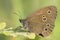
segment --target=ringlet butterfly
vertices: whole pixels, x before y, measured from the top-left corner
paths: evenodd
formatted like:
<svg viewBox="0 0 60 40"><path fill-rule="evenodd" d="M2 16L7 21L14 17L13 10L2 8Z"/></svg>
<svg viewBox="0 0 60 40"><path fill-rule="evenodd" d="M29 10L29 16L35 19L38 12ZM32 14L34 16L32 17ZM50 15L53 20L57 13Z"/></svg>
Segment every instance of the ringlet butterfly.
<svg viewBox="0 0 60 40"><path fill-rule="evenodd" d="M38 35L42 36L43 37L49 36L53 30L55 26L55 21L57 14L57 10L56 6L47 6L49 7L42 8L39 10L30 15L25 19L21 19L19 20L23 25L24 27L28 28L29 31L37 34Z"/></svg>

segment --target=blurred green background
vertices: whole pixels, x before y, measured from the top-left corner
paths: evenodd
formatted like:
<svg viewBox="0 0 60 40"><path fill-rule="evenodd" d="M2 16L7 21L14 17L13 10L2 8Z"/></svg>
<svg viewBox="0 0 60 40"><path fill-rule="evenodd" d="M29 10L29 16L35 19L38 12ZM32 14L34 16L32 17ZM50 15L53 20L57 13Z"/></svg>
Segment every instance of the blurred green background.
<svg viewBox="0 0 60 40"><path fill-rule="evenodd" d="M51 38L46 40L60 40L60 0L0 0L0 22L6 22L8 28L9 27L15 27L21 25L20 21L19 23L19 18L22 19L20 18L24 19L30 14L36 11L37 10L47 6L53 5L57 7L57 13L58 11L57 15L58 13L57 18L55 23L55 27L54 30L52 34L52 37L49 37ZM17 14L19 15L17 17L16 13ZM15 12L16 14L14 14ZM37 40L37 39L36 38L36 40Z"/></svg>

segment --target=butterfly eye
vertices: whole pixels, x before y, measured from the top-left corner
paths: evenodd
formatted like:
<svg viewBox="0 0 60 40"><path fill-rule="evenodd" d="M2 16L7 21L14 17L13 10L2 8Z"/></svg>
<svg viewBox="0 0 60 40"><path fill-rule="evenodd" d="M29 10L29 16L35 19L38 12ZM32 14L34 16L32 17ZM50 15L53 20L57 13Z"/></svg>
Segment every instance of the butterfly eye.
<svg viewBox="0 0 60 40"><path fill-rule="evenodd" d="M42 17L46 17L44 14Z"/></svg>
<svg viewBox="0 0 60 40"><path fill-rule="evenodd" d="M44 29L44 31L47 31L48 30L46 26Z"/></svg>
<svg viewBox="0 0 60 40"><path fill-rule="evenodd" d="M45 28L45 31L47 31L47 28Z"/></svg>
<svg viewBox="0 0 60 40"><path fill-rule="evenodd" d="M45 15L42 16L42 21L46 21L47 19Z"/></svg>
<svg viewBox="0 0 60 40"><path fill-rule="evenodd" d="M43 20L41 21L46 21L48 19L45 17L41 19Z"/></svg>
<svg viewBox="0 0 60 40"><path fill-rule="evenodd" d="M46 20L46 18L43 18L43 20Z"/></svg>
<svg viewBox="0 0 60 40"><path fill-rule="evenodd" d="M48 26L50 26L50 24L45 25Z"/></svg>
<svg viewBox="0 0 60 40"><path fill-rule="evenodd" d="M48 10L47 13L50 14L51 12L52 11Z"/></svg>
<svg viewBox="0 0 60 40"><path fill-rule="evenodd" d="M49 26L49 25L50 24L46 25Z"/></svg>

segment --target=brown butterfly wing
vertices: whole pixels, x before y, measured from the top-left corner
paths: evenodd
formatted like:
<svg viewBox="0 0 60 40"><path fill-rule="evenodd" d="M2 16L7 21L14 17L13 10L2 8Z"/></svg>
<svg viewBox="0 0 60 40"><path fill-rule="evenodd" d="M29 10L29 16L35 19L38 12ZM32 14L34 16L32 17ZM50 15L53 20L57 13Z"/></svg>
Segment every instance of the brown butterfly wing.
<svg viewBox="0 0 60 40"><path fill-rule="evenodd" d="M27 18L29 31L32 32L33 32L40 35L45 37L46 36L47 36L53 31L55 23L55 21L57 13L56 12L57 10L55 6L50 6L43 8L39 10L33 14L31 15Z"/></svg>

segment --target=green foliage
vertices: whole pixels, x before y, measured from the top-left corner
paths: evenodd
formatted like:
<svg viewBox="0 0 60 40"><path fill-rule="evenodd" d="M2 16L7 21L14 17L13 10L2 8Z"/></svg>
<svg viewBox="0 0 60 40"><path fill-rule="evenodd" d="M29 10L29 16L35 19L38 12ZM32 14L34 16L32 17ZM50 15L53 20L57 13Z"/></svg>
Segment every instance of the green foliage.
<svg viewBox="0 0 60 40"><path fill-rule="evenodd" d="M7 36L3 34L0 34L0 40L6 40L6 38Z"/></svg>

